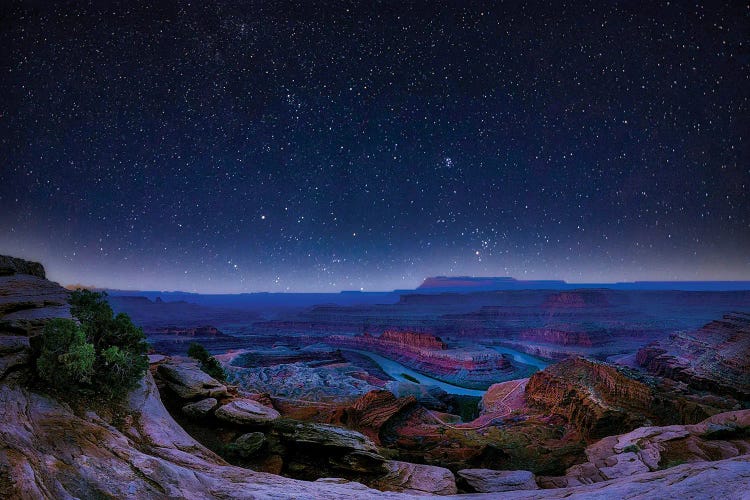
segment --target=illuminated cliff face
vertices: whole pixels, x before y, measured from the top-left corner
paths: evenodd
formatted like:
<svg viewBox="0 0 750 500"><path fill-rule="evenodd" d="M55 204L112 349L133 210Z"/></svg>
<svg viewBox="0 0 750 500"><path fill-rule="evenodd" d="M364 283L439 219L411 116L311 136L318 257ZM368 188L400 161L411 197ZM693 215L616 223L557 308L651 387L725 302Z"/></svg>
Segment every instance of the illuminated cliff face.
<svg viewBox="0 0 750 500"><path fill-rule="evenodd" d="M425 333L409 331L391 330L387 330L377 339L381 344L392 343L406 349L432 349L443 350L447 349L447 345L438 337Z"/></svg>
<svg viewBox="0 0 750 500"><path fill-rule="evenodd" d="M493 375L500 373L508 374L514 370L512 362L501 354L491 349L479 346L455 348L449 348L440 338L430 334L405 330L386 330L379 336L374 336L367 333L355 337L339 335L328 337L332 344L350 346L370 350L397 359L414 368L418 368L426 374L438 376L462 374L461 377L478 377L483 373L491 380Z"/></svg>

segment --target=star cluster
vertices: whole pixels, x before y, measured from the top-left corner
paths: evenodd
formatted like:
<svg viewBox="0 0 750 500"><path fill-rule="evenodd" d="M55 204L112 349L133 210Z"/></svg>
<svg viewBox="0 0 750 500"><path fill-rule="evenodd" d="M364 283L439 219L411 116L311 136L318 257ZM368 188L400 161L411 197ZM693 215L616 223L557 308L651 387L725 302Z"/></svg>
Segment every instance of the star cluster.
<svg viewBox="0 0 750 500"><path fill-rule="evenodd" d="M54 279L111 287L211 291L386 289L414 287L428 274L508 275L523 278L593 281L677 279L750 279L750 158L748 154L748 100L750 96L749 10L740 2L512 2L230 2L11 2L0 8L0 161L0 251L43 261Z"/></svg>

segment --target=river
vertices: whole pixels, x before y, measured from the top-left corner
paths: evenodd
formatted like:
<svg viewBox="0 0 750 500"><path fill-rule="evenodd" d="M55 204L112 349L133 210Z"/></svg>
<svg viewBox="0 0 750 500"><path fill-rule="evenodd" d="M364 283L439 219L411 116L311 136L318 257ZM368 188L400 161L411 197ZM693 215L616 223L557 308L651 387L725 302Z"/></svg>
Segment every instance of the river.
<svg viewBox="0 0 750 500"><path fill-rule="evenodd" d="M403 375L407 375L412 378L418 380L420 384L436 386L451 394L475 396L480 397L484 395L485 391L464 388L447 383L422 374L404 366L397 362L374 353L356 349L346 349L367 356L380 366L381 369L394 379L403 382L414 382Z"/></svg>
<svg viewBox="0 0 750 500"><path fill-rule="evenodd" d="M533 366L539 370L544 370L550 363L538 358L511 348L500 346L488 346L497 352L511 355L514 361Z"/></svg>
<svg viewBox="0 0 750 500"><path fill-rule="evenodd" d="M346 349L348 350L359 353L368 357L378 364L383 371L396 380L403 382L414 382L403 375L407 375L412 378L418 380L420 384L436 386L451 394L475 396L482 397L486 391L465 388L444 382L417 372L393 360L368 351L353 349ZM491 348L500 353L511 355L514 361L532 366L542 371L549 363L535 357L510 348L499 346L491 346Z"/></svg>

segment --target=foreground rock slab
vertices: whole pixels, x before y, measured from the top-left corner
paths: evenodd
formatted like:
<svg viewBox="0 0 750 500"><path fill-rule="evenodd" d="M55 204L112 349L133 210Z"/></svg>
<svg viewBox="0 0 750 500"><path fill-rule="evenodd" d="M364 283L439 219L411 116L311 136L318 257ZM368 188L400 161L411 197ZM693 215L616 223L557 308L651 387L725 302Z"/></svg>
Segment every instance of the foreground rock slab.
<svg viewBox="0 0 750 500"><path fill-rule="evenodd" d="M182 407L182 412L189 417L194 418L202 418L210 414L213 409L218 405L218 401L214 398L208 398L188 404Z"/></svg>
<svg viewBox="0 0 750 500"><path fill-rule="evenodd" d="M91 411L82 416L74 414L69 408L52 399L16 386L0 384L0 406L3 410L3 423L0 432L0 498L29 499L91 498L111 497L118 498L158 499L169 498L192 499L328 498L337 499L364 498L383 498L384 494L357 483L337 484L303 482L232 466L199 444L174 422L159 399L158 390L148 374L139 387L132 393L127 404L130 414L128 427L120 431ZM395 494L386 494L385 498L403 498Z"/></svg>
<svg viewBox="0 0 750 500"><path fill-rule="evenodd" d="M159 374L166 382L169 388L182 399L190 400L190 399L211 397L215 398L227 395L227 391L226 386L222 384L202 371L198 365L193 363L186 362L178 364L159 364L157 369Z"/></svg>
<svg viewBox="0 0 750 500"><path fill-rule="evenodd" d="M239 399L222 406L216 410L215 415L218 419L239 425L260 425L267 424L281 417L279 412L250 399Z"/></svg>
<svg viewBox="0 0 750 500"><path fill-rule="evenodd" d="M375 484L378 488L391 491L398 491L406 493L444 495L451 495L457 493L457 489L454 474L449 470L441 467L397 461L388 461L385 465L388 471L386 475L379 479Z"/></svg>
<svg viewBox="0 0 750 500"><path fill-rule="evenodd" d="M534 474L528 471L503 471L484 469L465 469L457 472L457 475L465 481L475 492L486 493L503 492L521 490L535 490L539 489L534 477Z"/></svg>
<svg viewBox="0 0 750 500"><path fill-rule="evenodd" d="M589 500L636 499L640 500L663 499L700 499L747 500L750 487L750 456L745 456L714 462L704 462L685 464L661 471L649 472L583 486L527 491L515 491L502 493L502 500L529 500L544 499ZM477 493L452 497L458 499L467 500L497 498L497 496Z"/></svg>

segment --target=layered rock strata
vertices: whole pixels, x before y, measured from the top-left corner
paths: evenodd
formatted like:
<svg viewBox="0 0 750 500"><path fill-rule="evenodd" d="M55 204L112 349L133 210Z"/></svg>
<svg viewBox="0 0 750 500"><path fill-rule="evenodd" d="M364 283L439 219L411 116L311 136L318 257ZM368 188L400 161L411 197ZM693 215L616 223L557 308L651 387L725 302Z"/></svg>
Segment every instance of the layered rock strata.
<svg viewBox="0 0 750 500"><path fill-rule="evenodd" d="M730 395L746 400L750 400L750 313L735 312L724 316L721 320L712 321L698 330L671 334L667 340L655 342L639 350L636 357L638 364L653 374L684 382L696 389Z"/></svg>

